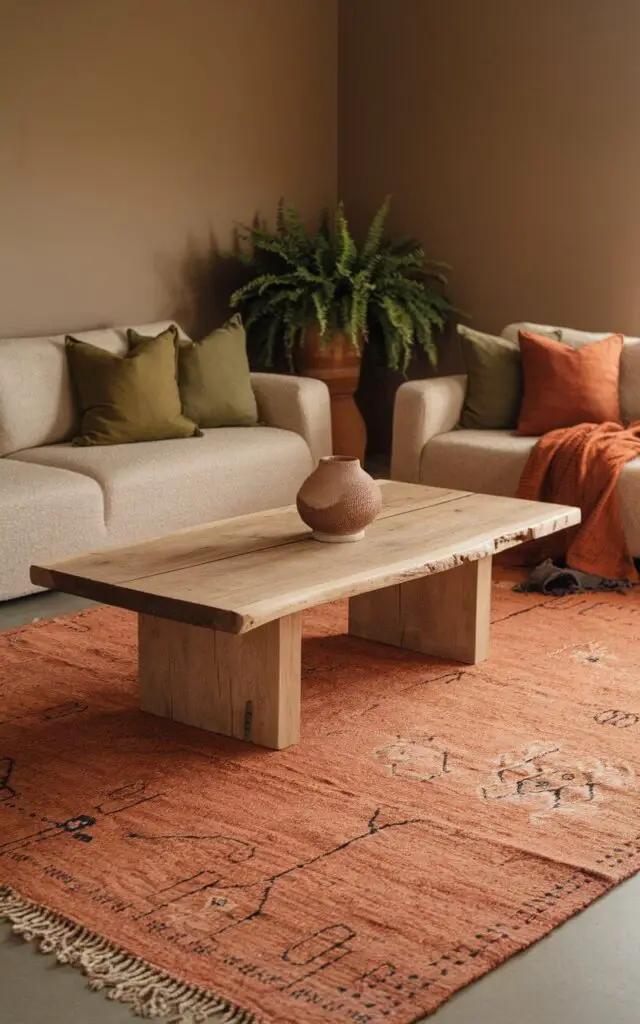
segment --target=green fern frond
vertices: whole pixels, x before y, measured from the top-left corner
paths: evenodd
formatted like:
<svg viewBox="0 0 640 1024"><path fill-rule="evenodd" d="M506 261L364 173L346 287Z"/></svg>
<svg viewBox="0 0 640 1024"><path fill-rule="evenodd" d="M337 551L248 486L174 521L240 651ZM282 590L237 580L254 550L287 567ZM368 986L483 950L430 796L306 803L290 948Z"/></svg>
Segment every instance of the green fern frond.
<svg viewBox="0 0 640 1024"><path fill-rule="evenodd" d="M375 214L367 233L360 255L361 261L365 266L369 266L374 257L379 253L385 225L389 214L390 209L391 197L387 196Z"/></svg>
<svg viewBox="0 0 640 1024"><path fill-rule="evenodd" d="M395 346L391 355L390 369L401 369L405 372L409 361L414 339L412 321L407 311L389 296L384 296L381 300L381 305L389 322L395 329L399 337L400 345Z"/></svg>
<svg viewBox="0 0 640 1024"><path fill-rule="evenodd" d="M302 287L299 287L277 292L273 295L267 298L265 305L265 313L268 315L277 315L279 311L279 307L290 302L294 307L302 295L304 290Z"/></svg>
<svg viewBox="0 0 640 1024"><path fill-rule="evenodd" d="M425 268L429 273L433 270L439 270L449 272L453 269L451 265L446 262L433 260L429 259L430 260L425 260Z"/></svg>
<svg viewBox="0 0 640 1024"><path fill-rule="evenodd" d="M284 261L291 267L297 268L299 261L299 256L295 251L291 251L279 238L254 236L254 250L275 254Z"/></svg>
<svg viewBox="0 0 640 1024"><path fill-rule="evenodd" d="M320 331L320 337L324 339L327 335L328 319L328 307L326 301L323 301L323 297L321 293L315 291L312 295L312 299Z"/></svg>
<svg viewBox="0 0 640 1024"><path fill-rule="evenodd" d="M419 249L414 249L401 254L385 254L383 257L383 265L390 271L397 270L401 270L405 268L422 268L424 264L424 252Z"/></svg>
<svg viewBox="0 0 640 1024"><path fill-rule="evenodd" d="M249 334L256 323L267 315L267 302L254 302L243 317L244 330Z"/></svg>
<svg viewBox="0 0 640 1024"><path fill-rule="evenodd" d="M337 206L336 217L336 272L338 276L347 277L357 254L357 250L355 242L350 232L343 204L341 203Z"/></svg>
<svg viewBox="0 0 640 1024"><path fill-rule="evenodd" d="M302 253L307 252L310 247L310 241L307 229L296 207L292 205L287 205L285 213L285 220L287 236L288 240L292 243L292 248Z"/></svg>
<svg viewBox="0 0 640 1024"><path fill-rule="evenodd" d="M364 343L380 345L388 366L406 372L415 347L425 351L433 362L436 357L434 331L443 330L455 311L446 293L446 265L427 259L420 243L406 236L386 237L384 233L390 206L388 197L376 212L360 248L350 230L343 204L338 204L333 221L325 209L314 230L308 230L297 209L282 200L278 203L274 232L258 221L240 232L241 252L236 256L251 275L251 280L235 290L230 304L241 313L255 352L259 347L268 365L280 350L292 368L295 347L303 343L308 329L315 324L327 340L341 332L359 347Z"/></svg>

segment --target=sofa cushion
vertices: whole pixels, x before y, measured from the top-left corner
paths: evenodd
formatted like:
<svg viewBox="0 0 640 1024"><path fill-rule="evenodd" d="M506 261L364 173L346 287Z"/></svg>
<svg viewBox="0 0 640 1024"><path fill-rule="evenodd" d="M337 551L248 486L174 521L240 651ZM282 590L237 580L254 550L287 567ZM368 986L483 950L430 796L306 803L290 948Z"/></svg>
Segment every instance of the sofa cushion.
<svg viewBox="0 0 640 1024"><path fill-rule="evenodd" d="M640 419L640 338L625 336L620 362L620 402L621 416L623 423L627 424ZM592 333L566 328L561 328L561 339L569 344L578 347L595 342L600 341L609 336L605 333Z"/></svg>
<svg viewBox="0 0 640 1024"><path fill-rule="evenodd" d="M534 437L520 437L508 431L460 430L434 436L423 449L420 466L420 483L502 496L515 496L520 478L528 457L538 439ZM631 552L636 557L640 557L640 458L635 458L624 467L619 481L618 492L622 521Z"/></svg>
<svg viewBox="0 0 640 1024"><path fill-rule="evenodd" d="M620 363L620 407L622 423L628 424L640 418L640 337L625 336ZM551 331L559 332L559 340L576 347L602 340L610 336L612 332L587 332L571 328L527 323L511 323L500 332L503 338L517 342L519 330L547 334Z"/></svg>
<svg viewBox="0 0 640 1024"><path fill-rule="evenodd" d="M505 496L514 495L528 457L538 440L534 437L520 437L509 431L493 430L471 430L463 429L435 436L424 446L420 466L420 482L431 485Z"/></svg>
<svg viewBox="0 0 640 1024"><path fill-rule="evenodd" d="M77 430L78 424L72 393L64 345L64 335L30 338L0 339L0 456L27 448L59 442L71 438ZM125 330L121 328L106 328L92 331L74 332L74 338L121 356L126 350ZM157 323L140 325L136 329L141 333L157 334L169 325L169 320ZM179 328L180 337L187 338L186 334Z"/></svg>
<svg viewBox="0 0 640 1024"><path fill-rule="evenodd" d="M256 397L252 389L245 331L240 318L236 316L222 327L214 331L200 342L185 342L178 347L178 372L180 392L184 414L203 428L226 426L246 426L256 424L258 419Z"/></svg>
<svg viewBox="0 0 640 1024"><path fill-rule="evenodd" d="M523 397L517 429L518 434L539 436L558 429L589 423L620 422L619 376L623 337L617 335L577 348L547 337L527 332L519 332L523 372Z"/></svg>
<svg viewBox="0 0 640 1024"><path fill-rule="evenodd" d="M458 325L457 330L460 337L467 378L465 400L460 421L462 427L472 429L511 429L516 427L522 396L522 362L518 343L473 330L463 325Z"/></svg>
<svg viewBox="0 0 640 1024"><path fill-rule="evenodd" d="M109 544L130 542L217 519L292 503L302 482L312 469L312 458L308 446L299 435L289 431L266 427L237 427L208 430L197 440L171 440L95 448L78 448L65 444L36 448L14 454L10 459L73 470L97 481L104 494Z"/></svg>
<svg viewBox="0 0 640 1024"><path fill-rule="evenodd" d="M177 333L173 326L153 338L141 338L122 356L105 352L94 346L70 337L65 340L71 376L81 415L79 435L74 438L75 445L105 445L193 437L200 432L195 423L182 414L180 394L176 377L176 355Z"/></svg>
<svg viewBox="0 0 640 1024"><path fill-rule="evenodd" d="M84 550L103 546L107 541L102 488L95 480L84 474L5 458L0 460L0 531L2 538L2 564L0 574L0 600L18 597L39 589L30 583L29 570L31 563L42 561L47 562L72 556Z"/></svg>

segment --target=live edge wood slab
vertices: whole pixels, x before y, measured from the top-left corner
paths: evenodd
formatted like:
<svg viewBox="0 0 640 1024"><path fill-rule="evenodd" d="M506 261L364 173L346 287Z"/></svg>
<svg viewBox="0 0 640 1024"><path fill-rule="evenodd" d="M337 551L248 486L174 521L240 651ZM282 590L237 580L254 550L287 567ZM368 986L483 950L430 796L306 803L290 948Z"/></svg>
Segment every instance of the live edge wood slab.
<svg viewBox="0 0 640 1024"><path fill-rule="evenodd" d="M283 748L299 741L302 610L340 598L349 598L349 631L352 635L470 664L488 657L492 554L579 523L580 511L572 507L383 481L383 510L360 543L332 546L314 541L293 507L240 516L128 546L94 552L51 565L31 566L31 579L35 584L135 611L139 616L140 705L143 710L271 748Z"/></svg>

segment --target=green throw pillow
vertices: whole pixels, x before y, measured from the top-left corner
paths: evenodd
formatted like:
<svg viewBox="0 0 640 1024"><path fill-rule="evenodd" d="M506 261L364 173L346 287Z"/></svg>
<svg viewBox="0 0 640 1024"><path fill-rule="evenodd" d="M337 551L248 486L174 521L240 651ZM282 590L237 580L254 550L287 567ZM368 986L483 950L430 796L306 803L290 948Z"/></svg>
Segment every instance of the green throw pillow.
<svg viewBox="0 0 640 1024"><path fill-rule="evenodd" d="M520 351L518 342L480 332L458 323L457 331L461 339L463 356L467 375L467 389L460 424L463 428L478 429L516 429L523 392L523 375ZM535 327L536 333L562 341L562 330L553 328L543 329Z"/></svg>
<svg viewBox="0 0 640 1024"><path fill-rule="evenodd" d="M201 342L180 342L178 349L178 377L183 413L203 428L255 425L258 421L256 399L251 385L249 364L246 349L245 332L239 317L235 317L225 325L212 333Z"/></svg>
<svg viewBox="0 0 640 1024"><path fill-rule="evenodd" d="M66 349L70 373L80 408L81 419L80 436L74 438L74 445L103 445L189 437L199 433L197 426L182 414L179 390L176 378L176 329L171 327L153 339L141 339L126 356L121 357L70 337L66 337Z"/></svg>
<svg viewBox="0 0 640 1024"><path fill-rule="evenodd" d="M458 324L467 376L467 389L460 421L461 427L475 429L516 429L522 396L522 366L519 345L506 339L485 334Z"/></svg>

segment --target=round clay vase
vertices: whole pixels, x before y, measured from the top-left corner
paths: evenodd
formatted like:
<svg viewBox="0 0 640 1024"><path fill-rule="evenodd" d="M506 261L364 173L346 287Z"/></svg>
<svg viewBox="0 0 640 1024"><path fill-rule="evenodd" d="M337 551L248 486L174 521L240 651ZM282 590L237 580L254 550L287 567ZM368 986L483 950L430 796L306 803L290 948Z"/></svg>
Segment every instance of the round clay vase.
<svg viewBox="0 0 640 1024"><path fill-rule="evenodd" d="M358 457L337 455L321 458L317 467L303 484L297 496L297 508L302 519L313 531L313 538L319 541L338 543L357 541L364 537L366 527L373 522L380 510L382 502L381 490L378 483L362 469Z"/></svg>
<svg viewBox="0 0 640 1024"><path fill-rule="evenodd" d="M364 461L367 436L365 423L354 397L360 380L361 350L343 334L337 334L329 340L322 341L318 326L308 330L303 343L296 353L296 363L298 371L305 375L323 381L330 391L333 452L337 455L353 455Z"/></svg>

